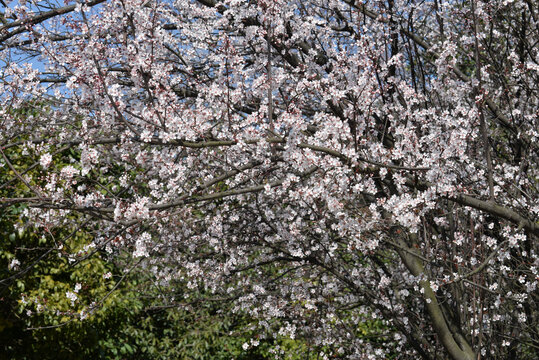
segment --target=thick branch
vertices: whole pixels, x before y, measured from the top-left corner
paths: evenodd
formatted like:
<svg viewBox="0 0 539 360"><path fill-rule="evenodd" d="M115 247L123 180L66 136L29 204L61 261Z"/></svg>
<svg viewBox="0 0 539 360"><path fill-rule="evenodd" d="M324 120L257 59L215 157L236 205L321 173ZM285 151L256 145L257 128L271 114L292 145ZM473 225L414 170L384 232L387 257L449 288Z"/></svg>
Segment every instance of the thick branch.
<svg viewBox="0 0 539 360"><path fill-rule="evenodd" d="M435 294L431 288L428 279L420 280L420 284L423 290L423 296L425 300L427 310L432 320L433 327L438 335L441 342L454 360L474 360L476 357L471 347L460 337L461 347L450 329L443 314L442 310ZM424 269L421 261L417 256L410 254L416 251L408 246L401 236L396 236L400 247L408 250L406 252L398 248L396 249L403 262L412 275L417 277L424 275Z"/></svg>
<svg viewBox="0 0 539 360"><path fill-rule="evenodd" d="M26 17L19 20L14 21L1 27L0 28L0 34L8 29L15 27L20 26L19 28L0 37L0 43L2 43L8 39L18 34L28 31L27 27L22 25L36 25L56 16L68 13L74 11L77 5L75 4L59 8L53 9L49 11L38 14L31 17ZM93 6L104 2L107 0L94 0L84 4L87 6Z"/></svg>
<svg viewBox="0 0 539 360"><path fill-rule="evenodd" d="M484 211L498 217L506 219L529 231L539 237L539 228L538 224L524 217L513 210L507 208L499 205L491 201L483 201L464 194L460 194L449 198L462 205L473 207L473 208Z"/></svg>

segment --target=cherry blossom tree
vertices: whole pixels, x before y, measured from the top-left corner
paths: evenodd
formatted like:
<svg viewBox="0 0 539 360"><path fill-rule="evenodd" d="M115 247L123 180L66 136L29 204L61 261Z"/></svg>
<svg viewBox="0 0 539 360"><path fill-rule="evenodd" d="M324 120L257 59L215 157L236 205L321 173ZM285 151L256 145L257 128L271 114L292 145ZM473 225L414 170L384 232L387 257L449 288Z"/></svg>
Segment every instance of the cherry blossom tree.
<svg viewBox="0 0 539 360"><path fill-rule="evenodd" d="M73 261L101 250L113 255L128 251L138 265L164 285L182 284L234 305L235 310L257 318L261 337L280 335L305 338L326 357L334 354L344 358L507 359L533 358L539 348L537 303L539 212L537 187L539 92L539 8L536 1L272 0L138 0L48 1L4 3L0 36L1 53L0 134L2 165L12 177L0 187L26 186L26 196L1 199L2 207L25 203L24 220L51 235L50 228L78 226L94 233L94 241L84 254L72 254ZM383 325L375 337L361 336L361 325L376 320ZM12 158L15 153L25 155L25 167ZM169 294L188 299L190 294Z"/></svg>

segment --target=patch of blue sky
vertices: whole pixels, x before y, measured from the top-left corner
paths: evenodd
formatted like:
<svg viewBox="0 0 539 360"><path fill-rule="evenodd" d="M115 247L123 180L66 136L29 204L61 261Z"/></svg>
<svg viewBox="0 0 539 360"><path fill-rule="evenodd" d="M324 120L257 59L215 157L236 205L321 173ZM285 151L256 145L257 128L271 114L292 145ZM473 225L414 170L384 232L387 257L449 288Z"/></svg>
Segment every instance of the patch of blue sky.
<svg viewBox="0 0 539 360"><path fill-rule="evenodd" d="M26 30L8 39L4 44L0 45L0 50L3 54L2 61L8 61L23 64L30 64L33 68L38 70L43 76L51 76L52 74L47 72L50 64L48 57L43 55L40 49L34 46L35 42L35 33ZM27 10L26 16L30 18L46 14L52 11L81 3L76 1L27 1L23 0L15 1L7 1L3 0L3 6L5 4L4 13L12 13L8 26L11 22L18 21L16 9L21 6L25 6ZM68 36L73 33L61 22L57 21L56 17L52 17L36 24L33 27L38 33L49 36ZM87 9L87 16L91 16L100 12L104 4L97 4ZM75 11L71 11L68 15L60 15L63 16L70 16L75 19L82 20L81 14ZM15 29L11 28L6 31Z"/></svg>

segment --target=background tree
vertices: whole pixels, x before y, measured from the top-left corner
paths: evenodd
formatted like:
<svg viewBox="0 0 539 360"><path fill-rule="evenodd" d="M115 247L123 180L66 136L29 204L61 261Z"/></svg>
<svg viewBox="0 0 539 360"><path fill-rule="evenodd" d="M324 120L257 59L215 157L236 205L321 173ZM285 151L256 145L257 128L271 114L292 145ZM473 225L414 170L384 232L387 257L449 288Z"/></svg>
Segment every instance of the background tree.
<svg viewBox="0 0 539 360"><path fill-rule="evenodd" d="M536 46L538 9L535 1L314 1L97 1L59 6L46 2L6 8L0 33L2 45L2 151L16 147L45 172L42 185L29 183L22 171L13 171L13 180L24 183L28 191L24 198L3 198L5 205L23 202L30 207L21 216L41 227L87 225L95 235L91 246L113 254L128 250L138 265L162 284L202 288L217 299L232 302L235 311L257 318L260 336L303 336L316 345L350 358L385 357L396 352L408 358L532 358L539 345L537 322L537 149L538 67ZM10 114L30 99L48 99L52 104L43 115L20 122ZM382 335L367 339L361 336L362 323L382 319ZM60 161L64 148L75 148L80 155ZM34 69L27 57L41 56ZM13 167L4 155L4 166Z"/></svg>

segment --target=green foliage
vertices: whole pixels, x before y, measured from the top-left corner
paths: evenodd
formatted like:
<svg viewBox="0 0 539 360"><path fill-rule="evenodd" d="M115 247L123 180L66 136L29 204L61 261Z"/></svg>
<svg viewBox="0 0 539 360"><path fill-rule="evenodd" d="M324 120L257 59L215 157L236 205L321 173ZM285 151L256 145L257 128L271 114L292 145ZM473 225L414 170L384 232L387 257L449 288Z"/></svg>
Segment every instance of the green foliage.
<svg viewBox="0 0 539 360"><path fill-rule="evenodd" d="M109 293L119 276L114 276L109 280L103 278L109 266L98 253L72 268L64 257L51 256L36 265L25 277L15 280L7 289L3 288L3 302L9 306L3 306L0 318L0 359L150 359L267 359L273 357L269 350L274 341L262 342L260 346L244 351L242 345L250 340L251 334L246 329L249 324L248 319L228 314L217 314L217 308L223 304L207 305L201 304L191 309L151 307L156 300L144 300L137 296L141 285L137 279L127 279L86 319L81 321L78 315L81 310L87 309L92 301L101 299ZM301 359L301 343L283 339L281 346L288 354L300 353L289 359ZM78 294L78 299L73 306L64 293L73 290L73 283L84 284ZM26 234L22 237L16 234L15 239L11 244L19 244L23 241L28 244L39 243L40 237ZM2 248L2 267L7 268L6 255L7 251ZM84 236L74 238L73 242L84 241ZM27 304L20 300L23 291ZM28 310L35 313L31 316L25 315Z"/></svg>

